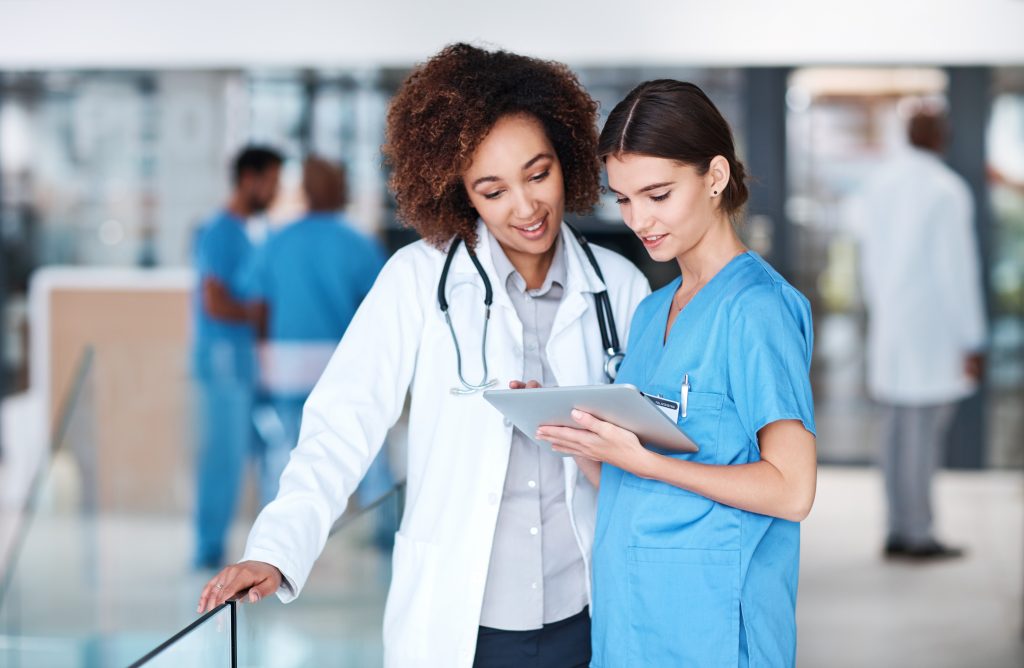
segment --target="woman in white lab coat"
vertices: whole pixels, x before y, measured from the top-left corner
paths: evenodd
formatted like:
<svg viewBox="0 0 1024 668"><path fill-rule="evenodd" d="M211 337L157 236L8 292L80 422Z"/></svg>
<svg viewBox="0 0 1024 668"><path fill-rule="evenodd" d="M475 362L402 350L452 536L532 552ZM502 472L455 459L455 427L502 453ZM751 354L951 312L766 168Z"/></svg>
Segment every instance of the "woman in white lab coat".
<svg viewBox="0 0 1024 668"><path fill-rule="evenodd" d="M575 579L547 588L550 568L517 596L519 554L493 554L495 545L530 547L530 538L517 539L515 519L499 514L524 498L511 499L509 462L540 450L514 450L523 438L480 394L483 387L505 387L537 366L537 337L518 309L551 295L553 273L560 287L543 342L545 384L569 385L607 383L635 307L650 291L646 280L632 264L608 250L583 245L563 221L564 211L587 212L599 193L596 153L596 105L564 65L458 44L446 48L411 74L390 104L385 151L400 217L424 238L398 251L383 268L305 406L299 442L283 475L278 496L260 514L250 534L243 561L214 575L200 597L201 612L239 595L251 601L276 592L285 603L298 596L332 526L401 413L407 391L411 391L406 507L395 543L392 580L384 618L385 665L404 668L527 665L586 665L589 661L589 562L597 492L573 459L556 459L558 474L542 499L562 507L562 533L544 534L544 545L567 546L553 559L577 563ZM569 654L528 664L515 653L550 655L548 644ZM522 559L540 558L540 548ZM603 303L612 317L598 315ZM488 618L514 622L486 624Z"/></svg>

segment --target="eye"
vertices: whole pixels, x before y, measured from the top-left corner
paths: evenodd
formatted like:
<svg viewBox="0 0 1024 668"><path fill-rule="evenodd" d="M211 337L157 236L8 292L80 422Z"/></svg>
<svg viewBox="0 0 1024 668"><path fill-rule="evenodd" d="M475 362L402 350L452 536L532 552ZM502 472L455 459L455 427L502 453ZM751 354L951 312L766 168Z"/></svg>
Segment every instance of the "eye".
<svg viewBox="0 0 1024 668"><path fill-rule="evenodd" d="M671 190L661 195L653 196L650 197L651 201L660 202L665 200L670 196Z"/></svg>
<svg viewBox="0 0 1024 668"><path fill-rule="evenodd" d="M530 180L534 182L540 182L547 178L550 174L550 170L546 170L530 177Z"/></svg>
<svg viewBox="0 0 1024 668"><path fill-rule="evenodd" d="M626 197L616 197L615 200L616 204L621 206L629 203L629 199Z"/></svg>
<svg viewBox="0 0 1024 668"><path fill-rule="evenodd" d="M483 197L488 200L495 200L505 191L501 190L490 192L490 193L483 194Z"/></svg>

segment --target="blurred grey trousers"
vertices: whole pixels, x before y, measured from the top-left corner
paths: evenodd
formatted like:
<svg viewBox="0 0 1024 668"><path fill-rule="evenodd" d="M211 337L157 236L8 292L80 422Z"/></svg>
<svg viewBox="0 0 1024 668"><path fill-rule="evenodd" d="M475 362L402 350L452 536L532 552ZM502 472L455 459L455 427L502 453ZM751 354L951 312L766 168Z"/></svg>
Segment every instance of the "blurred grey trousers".
<svg viewBox="0 0 1024 668"><path fill-rule="evenodd" d="M901 541L909 546L920 546L932 541L931 479L939 464L943 441L954 414L955 403L915 406L883 404L883 439L882 464L888 501L888 540Z"/></svg>

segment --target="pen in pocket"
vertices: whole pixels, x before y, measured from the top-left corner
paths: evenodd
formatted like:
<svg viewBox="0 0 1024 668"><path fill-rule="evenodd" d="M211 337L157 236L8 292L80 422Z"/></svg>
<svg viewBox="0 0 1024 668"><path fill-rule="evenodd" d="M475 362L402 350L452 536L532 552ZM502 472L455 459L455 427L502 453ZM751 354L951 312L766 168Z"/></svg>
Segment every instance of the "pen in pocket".
<svg viewBox="0 0 1024 668"><path fill-rule="evenodd" d="M682 382L680 393L680 418L687 418L687 413L688 395L690 388L688 373L686 373Z"/></svg>

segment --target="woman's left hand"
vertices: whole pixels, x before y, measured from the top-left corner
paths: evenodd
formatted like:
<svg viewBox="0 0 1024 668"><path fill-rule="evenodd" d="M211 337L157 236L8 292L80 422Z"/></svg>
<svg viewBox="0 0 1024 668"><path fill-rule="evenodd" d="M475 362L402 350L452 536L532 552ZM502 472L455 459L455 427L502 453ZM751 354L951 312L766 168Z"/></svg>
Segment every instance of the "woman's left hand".
<svg viewBox="0 0 1024 668"><path fill-rule="evenodd" d="M644 475L655 455L642 446L635 434L614 424L603 421L584 411L573 410L572 416L580 427L540 426L536 433L536 438L550 443L555 451L607 463L640 476Z"/></svg>

